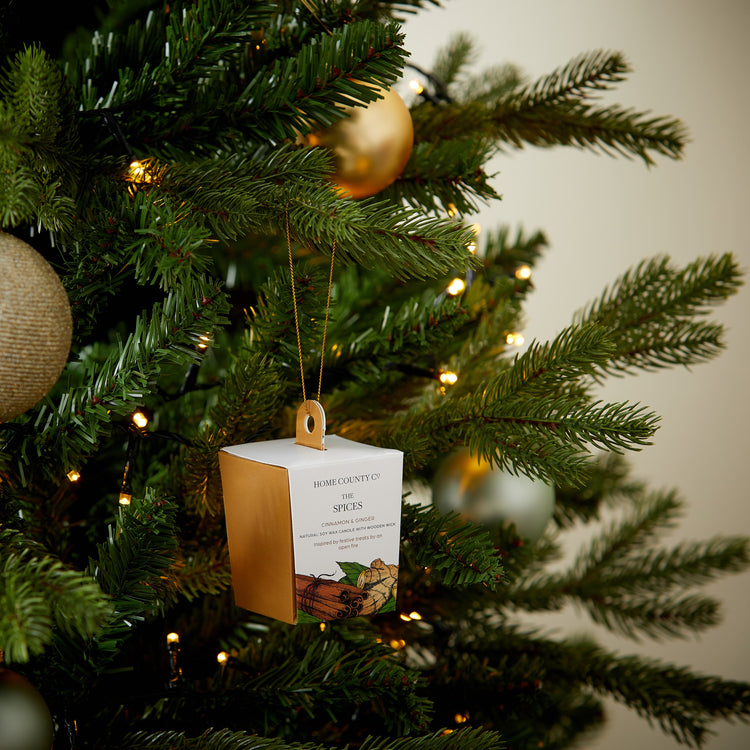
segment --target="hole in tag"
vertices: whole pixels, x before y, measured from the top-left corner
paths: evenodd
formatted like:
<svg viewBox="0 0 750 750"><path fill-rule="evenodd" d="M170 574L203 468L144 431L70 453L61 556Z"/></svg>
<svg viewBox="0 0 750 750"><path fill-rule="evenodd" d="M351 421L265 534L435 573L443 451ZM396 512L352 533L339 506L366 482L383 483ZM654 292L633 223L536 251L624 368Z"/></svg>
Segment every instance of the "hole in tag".
<svg viewBox="0 0 750 750"><path fill-rule="evenodd" d="M314 417L310 414L305 417L304 424L306 431L310 434L312 434L315 428L315 421Z"/></svg>

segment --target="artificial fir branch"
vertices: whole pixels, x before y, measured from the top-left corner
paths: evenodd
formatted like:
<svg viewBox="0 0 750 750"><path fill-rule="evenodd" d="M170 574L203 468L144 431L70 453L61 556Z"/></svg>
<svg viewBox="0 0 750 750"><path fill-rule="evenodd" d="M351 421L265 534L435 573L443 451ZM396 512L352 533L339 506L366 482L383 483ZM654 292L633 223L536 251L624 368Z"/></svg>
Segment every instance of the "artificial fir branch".
<svg viewBox="0 0 750 750"><path fill-rule="evenodd" d="M68 634L89 638L93 637L111 616L112 605L109 598L89 575L67 567L19 532L0 530L0 562L2 566L0 581L0 649L8 662L27 662L31 656L40 654L52 640L54 631L58 629Z"/></svg>
<svg viewBox="0 0 750 750"><path fill-rule="evenodd" d="M197 736L189 737L182 731L164 731L152 733L143 732L128 734L119 747L134 750L329 750L331 745L291 742L239 732L209 729ZM499 750L505 746L498 733L481 731L476 729L463 729L455 732L442 731L418 737L389 740L378 738L369 738L360 746L362 750ZM119 745L111 745L116 750Z"/></svg>
<svg viewBox="0 0 750 750"><path fill-rule="evenodd" d="M721 575L746 570L750 562L747 539L726 538L679 544L671 549L649 547L657 534L672 526L681 504L674 491L639 498L635 511L628 517L612 523L590 541L569 570L558 573L528 576L506 592L508 604L530 610L541 609L559 610L567 601L574 601L584 607L594 621L629 637L682 637L717 624L719 620L718 605L713 599L689 592L690 587L707 583Z"/></svg>
<svg viewBox="0 0 750 750"><path fill-rule="evenodd" d="M0 223L3 227L16 226L37 221L41 226L51 230L58 230L72 226L75 208L72 196L75 183L76 152L75 147L76 135L71 116L71 101L68 90L56 65L43 50L32 47L17 53L0 78L0 179Z"/></svg>
<svg viewBox="0 0 750 750"><path fill-rule="evenodd" d="M1 460L0 513L8 527L39 534L66 562L85 560L96 549L88 574L65 569L72 579L109 593L103 629L79 610L88 586L53 604L72 618L35 641L50 617L37 611L28 559L55 560L49 552L3 549L3 591L15 590L16 611L30 612L31 667L57 715L79 708L82 747L288 748L304 746L244 732L307 736L323 743L346 741L368 750L493 748L501 745L496 733L469 731L423 735L427 717L434 727L454 720L500 728L508 744L562 748L603 719L596 695L614 695L686 742L701 741L708 718L747 714L747 687L604 651L587 643L557 642L517 632L506 619L511 609L555 609L573 601L615 632L660 637L682 635L714 624L717 603L686 588L747 567L746 540L724 539L652 549L655 538L672 521L678 505L669 494L647 501L612 451L637 448L650 439L657 420L645 410L628 404L601 404L591 398L592 381L603 376L671 364L690 364L716 355L722 328L699 319L739 285L739 273L731 257L699 261L686 269L644 262L548 344L534 343L526 354L513 359L504 336L517 328L524 296L533 287L514 272L523 263L533 265L546 243L541 234L489 233L482 259L473 259L466 246L476 239L462 223L438 215L476 210L482 200L497 199L485 168L498 148L557 144L621 153L652 163L658 154L680 157L686 133L677 121L591 101L628 72L621 54L596 51L528 85L511 65L469 77L470 39L458 36L435 65L440 94L415 105L413 160L390 191L363 201L342 200L331 185L332 159L296 142L300 133L343 118L346 103L366 104L399 76L406 54L398 25L383 20L430 2L113 2L99 32L66 49L65 83L49 59L36 49L21 53L8 64L0 107L0 184L3 221L26 230L27 223L53 230L46 253L61 268L74 311L76 340L63 380L37 408L17 419ZM405 621L395 615L295 630L233 607L216 458L221 446L290 434L298 391L291 295L299 297L305 373L309 375L323 359L334 432L405 450L407 475L425 474L453 446L467 445L502 468L555 480L559 526L599 518L602 506L638 505L620 524L606 528L568 571L547 573L561 546L553 535L525 545L512 528L482 529L431 509L404 505L400 603L424 619ZM137 483L148 488L107 532L124 448L120 429L132 408L149 405L156 415L152 436L178 436L181 446L145 438L137 461ZM160 688L163 656L155 655L166 628L183 630L187 662L182 690L177 695ZM321 315L326 281L321 272L335 241L338 260L327 351L320 351ZM148 159L152 182L127 178L126 161L133 152ZM296 261L291 279L284 266L284 219L288 211ZM89 461L89 488L62 479L67 468ZM471 273L467 292L450 299L443 292L452 275ZM232 666L223 671L204 654L215 646L232 649ZM439 387L434 376L443 366L459 372L454 389ZM41 562L42 588L57 576L56 563ZM412 739L381 736L414 732Z"/></svg>
<svg viewBox="0 0 750 750"><path fill-rule="evenodd" d="M413 565L430 567L432 577L446 586L469 586L480 584L495 590L503 576L503 566L493 541L484 527L463 521L458 514L453 513L442 515L434 506L421 506L405 503L403 507L402 518L403 539L406 547L404 554L413 559Z"/></svg>
<svg viewBox="0 0 750 750"><path fill-rule="evenodd" d="M430 141L481 135L495 140L499 148L521 148L525 145L544 147L560 145L575 146L603 153L640 157L648 166L654 163L654 154L680 159L687 137L682 122L672 118L653 116L648 113L616 106L596 107L589 103L592 93L619 82L629 69L619 53L596 51L579 57L529 86L524 85L512 71L504 71L479 98L458 97L454 104L438 108L426 102L413 110L416 139ZM494 91L494 98L489 99L488 92Z"/></svg>
<svg viewBox="0 0 750 750"><path fill-rule="evenodd" d="M385 194L392 197L395 203L399 197L413 206L436 212L455 212L463 215L478 212L480 204L499 197L489 180L491 176L485 172L483 166L495 149L492 143L478 138L474 140L441 141L437 143L422 142L415 145L408 163L398 179Z"/></svg>
<svg viewBox="0 0 750 750"><path fill-rule="evenodd" d="M171 364L185 364L199 360L200 337L221 323L224 311L223 299L212 280L197 278L183 285L178 293L170 293L162 305L155 305L150 315L143 314L137 319L135 329L125 342L118 342L104 362L92 362L89 368L85 363L80 372L80 385L69 389L59 397L57 403L45 402L30 416L36 426L49 431L43 440L37 433L25 437L26 446L18 464L19 475L26 481L39 469L54 475L53 464L58 467L56 471L81 463L96 447L101 433L108 430L113 415L126 415L141 404L154 387L154 382L162 367ZM33 464L31 458L45 455L51 463Z"/></svg>
<svg viewBox="0 0 750 750"><path fill-rule="evenodd" d="M600 297L576 314L574 320L577 325L594 322L610 327L612 331L612 340L616 348L610 362L603 368L607 372L632 372L635 368L650 369L678 364L689 365L714 357L723 346L723 327L701 321L713 306L724 301L737 291L741 283L741 272L731 254L696 259L682 268L674 268L668 256L645 260L618 278Z"/></svg>
<svg viewBox="0 0 750 750"><path fill-rule="evenodd" d="M631 71L630 67L621 53L602 50L596 50L572 59L565 65L542 77L529 86L525 87L516 93L517 108L530 110L535 107L577 102L591 96L593 92L608 90L615 84L622 82Z"/></svg>

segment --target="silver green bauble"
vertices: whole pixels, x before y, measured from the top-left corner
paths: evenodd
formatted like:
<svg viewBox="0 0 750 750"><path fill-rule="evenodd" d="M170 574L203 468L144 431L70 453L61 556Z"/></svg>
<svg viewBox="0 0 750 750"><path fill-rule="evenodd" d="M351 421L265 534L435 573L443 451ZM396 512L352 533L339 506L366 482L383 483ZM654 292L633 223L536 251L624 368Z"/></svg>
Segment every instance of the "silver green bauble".
<svg viewBox="0 0 750 750"><path fill-rule="evenodd" d="M488 462L471 455L467 448L450 455L439 468L434 478L432 488L433 502L442 512L457 511L465 518L488 525L501 524L514 524L519 534L530 542L537 541L542 535L554 513L555 503L555 492L554 487L540 480L535 480L521 474L517 475L492 467Z"/></svg>
<svg viewBox="0 0 750 750"><path fill-rule="evenodd" d="M0 749L5 750L51 750L54 732L52 719L44 699L28 680L9 669L0 667Z"/></svg>

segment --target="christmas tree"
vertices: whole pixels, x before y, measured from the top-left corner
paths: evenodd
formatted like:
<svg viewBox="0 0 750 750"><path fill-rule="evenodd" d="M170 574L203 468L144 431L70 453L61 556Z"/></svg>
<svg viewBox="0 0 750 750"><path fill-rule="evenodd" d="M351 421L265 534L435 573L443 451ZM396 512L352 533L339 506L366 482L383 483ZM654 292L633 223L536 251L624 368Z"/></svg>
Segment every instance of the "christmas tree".
<svg viewBox="0 0 750 750"><path fill-rule="evenodd" d="M682 504L677 491L647 488L628 471L625 452L649 444L659 422L642 404L599 401L597 386L610 377L704 362L721 352L723 331L709 314L741 284L738 264L731 255L708 255L682 267L660 256L624 272L551 341L515 348L531 271L547 245L543 233L502 226L477 236L471 220L480 206L499 197L486 165L497 152L525 147L570 146L655 162L682 156L687 132L679 121L598 101L630 72L623 55L607 51L585 53L534 81L508 65L468 77L473 44L462 34L446 42L428 70L409 58L400 20L430 2L266 2L122 0L69 12L42 38L27 8L9 6L2 21L0 178L3 364L0 370L0 560L1 710L35 686L49 707L49 728L40 710L19 746L56 748L306 747L423 748L565 747L604 721L601 699L611 695L682 743L700 746L714 720L747 717L749 686L647 658L616 653L589 639L554 637L524 625L519 613L555 611L573 602L614 633L659 639L700 632L717 623L719 606L700 586L748 565L747 539L719 538L664 546L658 536L673 524ZM231 569L219 458L224 448L292 437L299 403L318 388L331 434L404 453L398 582L378 615L326 620L304 611L294 626L236 605L232 582L255 573ZM417 79L400 141L414 142L403 165L390 145L374 159L351 149L343 124L364 135L367 115L406 71ZM532 529L517 510L501 510L499 483L529 476L537 498L554 493L554 507L534 509ZM614 508L617 516L563 567L557 531L598 521ZM489 489L493 516L472 520L471 482ZM39 255L56 269L72 315L62 306ZM360 570L344 570L348 585L358 588ZM386 186L374 179L386 167Z"/></svg>

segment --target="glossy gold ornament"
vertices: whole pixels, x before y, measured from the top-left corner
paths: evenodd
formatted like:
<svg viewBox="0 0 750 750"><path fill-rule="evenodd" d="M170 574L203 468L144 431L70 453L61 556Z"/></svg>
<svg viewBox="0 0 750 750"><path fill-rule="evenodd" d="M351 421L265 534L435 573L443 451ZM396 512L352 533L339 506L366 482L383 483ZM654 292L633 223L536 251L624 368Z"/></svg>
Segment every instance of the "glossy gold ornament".
<svg viewBox="0 0 750 750"><path fill-rule="evenodd" d="M513 523L521 536L532 542L541 537L554 512L555 504L555 491L553 486L537 479L532 479L524 475L515 475L491 466L488 462L472 456L467 448L449 456L439 468L433 480L433 503L443 512L456 511L466 518L489 525L503 523L508 524Z"/></svg>
<svg viewBox="0 0 750 750"><path fill-rule="evenodd" d="M413 144L413 127L410 113L404 102L395 90L377 89L383 97L363 107L352 106L348 109L349 115L331 127L307 136L307 144L313 146L321 145L334 151L336 167L332 179L339 187L343 195L354 198L361 198L374 195L392 183L400 175L410 156Z"/></svg>

